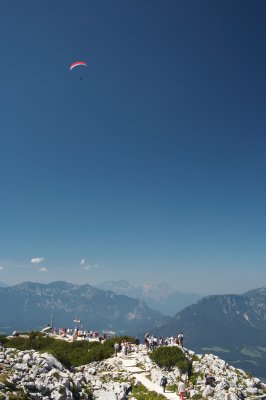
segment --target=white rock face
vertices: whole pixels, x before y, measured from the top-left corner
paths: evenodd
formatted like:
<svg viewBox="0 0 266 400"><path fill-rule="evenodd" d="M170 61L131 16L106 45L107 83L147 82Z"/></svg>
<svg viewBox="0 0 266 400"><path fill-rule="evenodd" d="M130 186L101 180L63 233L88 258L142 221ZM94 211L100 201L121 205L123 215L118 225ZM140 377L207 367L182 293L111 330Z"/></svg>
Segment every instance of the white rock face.
<svg viewBox="0 0 266 400"><path fill-rule="evenodd" d="M162 394L162 389L159 384L162 375L166 375L169 385L176 385L181 381L185 382L191 398L196 396L210 400L223 400L266 399L266 386L257 378L252 378L243 371L230 366L226 362L211 354L195 356L194 352L183 350L193 364L194 378L193 388L188 377L180 372L177 367L170 370L161 369L151 360L144 347L140 346L140 353L133 352L123 357L119 352L118 357L113 357L100 362L95 362L77 368L71 372L64 368L56 358L47 353L41 354L35 351L18 351L14 349L0 348L0 373L5 372L8 377L9 384L0 381L0 397L7 400L14 389L23 391L28 397L37 400L47 400L51 399L60 400L84 399L91 400L135 400L126 394L126 390L132 381L135 385L142 382L148 389ZM176 393L168 392L164 394L168 400L180 399ZM215 382L210 385L205 383L205 374L215 377ZM93 397L89 396L89 391L93 393Z"/></svg>
<svg viewBox="0 0 266 400"><path fill-rule="evenodd" d="M204 388L204 389L202 393L203 397L206 397L213 396L214 392L214 389L208 385Z"/></svg>
<svg viewBox="0 0 266 400"><path fill-rule="evenodd" d="M42 353L42 358L46 360L47 360L48 365L53 366L55 368L60 369L58 370L63 371L64 369L61 363L52 355L48 353L44 353L43 355Z"/></svg>

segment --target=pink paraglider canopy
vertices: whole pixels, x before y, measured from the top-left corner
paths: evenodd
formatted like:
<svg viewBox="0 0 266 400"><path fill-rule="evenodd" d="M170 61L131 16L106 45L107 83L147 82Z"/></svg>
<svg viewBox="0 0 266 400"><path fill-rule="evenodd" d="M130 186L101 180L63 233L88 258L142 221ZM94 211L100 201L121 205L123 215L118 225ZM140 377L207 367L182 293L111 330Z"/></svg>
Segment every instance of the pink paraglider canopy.
<svg viewBox="0 0 266 400"><path fill-rule="evenodd" d="M70 65L69 69L71 70L78 66L87 66L86 62L81 61L77 61Z"/></svg>

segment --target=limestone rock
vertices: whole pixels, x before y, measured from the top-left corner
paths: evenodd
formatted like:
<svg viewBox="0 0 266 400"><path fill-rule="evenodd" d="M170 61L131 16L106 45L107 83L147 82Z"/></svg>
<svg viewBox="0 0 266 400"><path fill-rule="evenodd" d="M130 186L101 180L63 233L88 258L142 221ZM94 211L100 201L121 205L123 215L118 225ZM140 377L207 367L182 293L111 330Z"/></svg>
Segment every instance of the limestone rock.
<svg viewBox="0 0 266 400"><path fill-rule="evenodd" d="M126 385L133 381L135 385L139 382L147 386L148 390L154 390L161 394L161 389L159 385L162 374L167 377L169 385L176 384L180 381L187 382L187 376L180 373L179 369L175 367L170 370L161 369L152 361L146 351L142 350L138 353L132 353L125 357L112 357L107 360L96 362L76 368L71 372L65 369L57 359L48 353L42 354L35 351L19 351L15 349L0 347L0 371L7 374L9 383L0 382L0 397L9 391L8 386L14 385L16 389L22 390L31 398L37 400L74 400L77 396L83 400L90 399L86 392L89 388L93 392L94 400L124 400L129 397L125 394ZM193 369L196 374L193 388L190 388L190 399L196 396L213 400L226 400L261 399L265 398L266 385L257 378L250 377L243 371L230 366L226 362L211 354L205 354L194 357ZM205 384L205 374L216 377L213 386ZM196 353L185 349L185 353L191 359ZM173 393L171 398L178 399L177 395Z"/></svg>

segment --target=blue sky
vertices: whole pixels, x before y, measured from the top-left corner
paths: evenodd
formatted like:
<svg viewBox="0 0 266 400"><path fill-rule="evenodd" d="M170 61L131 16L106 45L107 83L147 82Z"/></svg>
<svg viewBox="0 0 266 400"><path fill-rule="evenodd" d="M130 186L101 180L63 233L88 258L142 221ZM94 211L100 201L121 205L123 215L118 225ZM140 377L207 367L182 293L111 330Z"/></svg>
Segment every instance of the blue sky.
<svg viewBox="0 0 266 400"><path fill-rule="evenodd" d="M265 285L266 240L266 190L265 183L266 161L266 77L266 4L264 0L245 1L107 0L45 0L10 0L1 2L0 23L0 53L2 58L0 80L0 281L11 284L27 280L45 282L56 280L95 284L108 280L125 279L134 284L165 281L182 291L192 291L204 294L238 292ZM88 66L69 71L69 65L76 60L86 61Z"/></svg>

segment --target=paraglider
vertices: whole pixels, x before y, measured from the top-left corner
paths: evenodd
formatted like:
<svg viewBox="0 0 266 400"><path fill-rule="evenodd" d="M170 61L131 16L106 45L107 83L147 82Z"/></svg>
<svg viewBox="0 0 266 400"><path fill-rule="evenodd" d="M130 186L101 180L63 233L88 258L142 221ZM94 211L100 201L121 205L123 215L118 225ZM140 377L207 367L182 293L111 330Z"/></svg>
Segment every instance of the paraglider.
<svg viewBox="0 0 266 400"><path fill-rule="evenodd" d="M77 61L77 62L72 63L69 68L71 70L78 66L87 66L86 62L81 61Z"/></svg>
<svg viewBox="0 0 266 400"><path fill-rule="evenodd" d="M77 61L73 63L72 63L69 68L71 72L74 68L81 66L85 66L87 67L87 66L86 62L82 61ZM82 80L83 78L81 75L80 79Z"/></svg>

